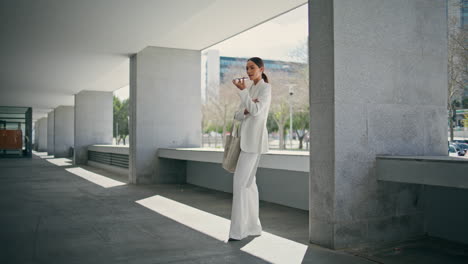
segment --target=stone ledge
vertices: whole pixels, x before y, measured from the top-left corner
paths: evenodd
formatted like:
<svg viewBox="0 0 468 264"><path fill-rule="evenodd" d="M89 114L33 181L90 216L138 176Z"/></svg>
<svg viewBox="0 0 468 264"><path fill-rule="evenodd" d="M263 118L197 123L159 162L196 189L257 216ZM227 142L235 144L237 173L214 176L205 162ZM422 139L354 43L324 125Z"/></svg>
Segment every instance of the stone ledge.
<svg viewBox="0 0 468 264"><path fill-rule="evenodd" d="M468 156L466 157L461 157L441 156L391 156L381 155L376 157L378 158L376 159L382 159L401 160L405 160L422 161L443 162L454 162L459 163L468 162Z"/></svg>
<svg viewBox="0 0 468 264"><path fill-rule="evenodd" d="M305 172L309 172L309 151L287 151L274 150L262 155L259 166L261 168L275 169ZM203 162L216 163L221 164L223 156L223 149L199 148L160 148L158 151L158 157L163 158ZM101 152L121 154L125 154L129 155L129 147L120 145L93 145L88 146L88 150Z"/></svg>
<svg viewBox="0 0 468 264"><path fill-rule="evenodd" d="M91 145L89 146L88 147L88 151L93 151L109 153L122 154L130 155L129 154L129 148L128 146L116 145Z"/></svg>
<svg viewBox="0 0 468 264"><path fill-rule="evenodd" d="M263 154L259 164L259 168L263 168L285 170L294 171L309 172L309 152L293 151L273 151ZM160 148L158 151L158 157L163 158L185 160L203 162L217 163L221 164L223 156L223 149L189 148Z"/></svg>
<svg viewBox="0 0 468 264"><path fill-rule="evenodd" d="M468 189L468 159L443 156L377 156L376 161L377 165L377 179L383 181L440 186L447 187Z"/></svg>

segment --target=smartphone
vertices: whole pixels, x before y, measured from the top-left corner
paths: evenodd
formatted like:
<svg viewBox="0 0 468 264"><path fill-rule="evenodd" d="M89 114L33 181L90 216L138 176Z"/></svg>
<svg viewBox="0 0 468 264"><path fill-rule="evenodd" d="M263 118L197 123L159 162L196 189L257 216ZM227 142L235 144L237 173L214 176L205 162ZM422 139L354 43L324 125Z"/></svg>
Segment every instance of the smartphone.
<svg viewBox="0 0 468 264"><path fill-rule="evenodd" d="M236 78L232 80L235 82L240 82L241 80L245 80L243 81L251 79L248 77L242 77L240 78Z"/></svg>

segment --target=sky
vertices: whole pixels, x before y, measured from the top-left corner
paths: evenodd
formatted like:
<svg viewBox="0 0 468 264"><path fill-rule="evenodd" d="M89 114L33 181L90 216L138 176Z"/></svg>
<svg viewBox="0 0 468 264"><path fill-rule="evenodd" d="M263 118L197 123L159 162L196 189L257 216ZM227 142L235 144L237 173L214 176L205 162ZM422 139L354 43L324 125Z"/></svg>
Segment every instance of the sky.
<svg viewBox="0 0 468 264"><path fill-rule="evenodd" d="M289 61L295 61L290 56L291 51L302 44L307 40L308 32L308 12L307 3L289 12L275 18L213 46L206 49L218 49L221 56L238 57L259 57L266 59ZM129 86L124 86L113 93L122 100L129 98Z"/></svg>
<svg viewBox="0 0 468 264"><path fill-rule="evenodd" d="M256 56L265 59L282 60L289 61L294 59L289 56L290 51L307 40L308 32L308 10L307 4L299 7L289 12L233 37L207 49L218 49L221 56L238 57L252 57Z"/></svg>
<svg viewBox="0 0 468 264"><path fill-rule="evenodd" d="M114 92L114 96L118 97L120 100L124 100L129 98L129 86L127 85L115 91Z"/></svg>

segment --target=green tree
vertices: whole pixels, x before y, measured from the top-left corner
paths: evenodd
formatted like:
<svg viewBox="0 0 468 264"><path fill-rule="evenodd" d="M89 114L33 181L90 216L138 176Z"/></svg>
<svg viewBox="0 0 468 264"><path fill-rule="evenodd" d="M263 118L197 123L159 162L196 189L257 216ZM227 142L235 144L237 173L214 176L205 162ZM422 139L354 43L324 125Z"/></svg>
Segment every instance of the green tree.
<svg viewBox="0 0 468 264"><path fill-rule="evenodd" d="M468 113L464 114L464 119L462 121L464 127L467 128L468 126Z"/></svg>
<svg viewBox="0 0 468 264"><path fill-rule="evenodd" d="M272 118L275 122L278 128L279 138L279 149L284 149L286 148L285 143L285 130L289 116L289 108L288 103L284 102L276 102L270 106L270 107L272 114Z"/></svg>
<svg viewBox="0 0 468 264"><path fill-rule="evenodd" d="M290 117L290 103L294 106L299 105L297 100L305 95L299 95L296 91L293 97L290 96L289 86L293 87L297 86L298 77L296 71L290 67L290 71L277 71L271 72L270 76L270 81L272 89L272 99L270 108L271 118L275 121L278 128L279 140L279 149L286 149L285 133L286 125Z"/></svg>
<svg viewBox="0 0 468 264"><path fill-rule="evenodd" d="M114 96L113 101L113 109L114 125L113 134L117 141L118 145L122 139L124 144L126 146L126 139L129 134L128 120L129 112L129 99L124 99L126 100L121 101L118 97Z"/></svg>
<svg viewBox="0 0 468 264"><path fill-rule="evenodd" d="M202 107L202 127L204 132L207 133L214 131L222 134L222 144L224 147L225 138L227 131L229 131L233 121L234 113L236 111L239 104L239 98L237 94L237 88L232 84L231 80L237 77L245 75L245 69L238 67L230 67L224 74L224 81L219 84L208 84L208 86L206 97L206 102Z"/></svg>
<svg viewBox="0 0 468 264"><path fill-rule="evenodd" d="M468 109L468 98L464 98L462 101L462 108L464 109Z"/></svg>
<svg viewBox="0 0 468 264"><path fill-rule="evenodd" d="M120 112L121 104L122 104L119 98L115 96L113 98L113 118L114 122L113 127L113 137L116 138L117 138L118 133L116 124L118 119L117 114L118 116L119 110Z"/></svg>
<svg viewBox="0 0 468 264"><path fill-rule="evenodd" d="M293 114L293 129L297 134L299 142L299 149L303 149L303 140L308 134L310 122L309 90L309 80L308 47L308 39L306 38L301 42L288 54L291 58L301 63L290 64L294 73L296 86L294 87L295 93L293 96L294 107Z"/></svg>
<svg viewBox="0 0 468 264"><path fill-rule="evenodd" d="M448 85L447 108L449 112L449 120L450 140L453 141L454 135L454 124L456 113L456 109L462 105L458 102L462 100L462 93L465 88L465 81L468 75L468 40L468 27L459 27L459 18L455 17L449 17L448 38L448 47L447 51L448 65L447 69L448 73Z"/></svg>
<svg viewBox="0 0 468 264"><path fill-rule="evenodd" d="M268 116L267 123L267 129L269 133L274 132L278 132L278 126L274 119L273 120L273 115L271 111L270 111Z"/></svg>
<svg viewBox="0 0 468 264"><path fill-rule="evenodd" d="M293 128L295 131L298 137L299 143L299 149L303 149L303 141L308 132L309 128L310 118L309 107L305 108L307 109L303 109L298 112L294 113L293 120Z"/></svg>

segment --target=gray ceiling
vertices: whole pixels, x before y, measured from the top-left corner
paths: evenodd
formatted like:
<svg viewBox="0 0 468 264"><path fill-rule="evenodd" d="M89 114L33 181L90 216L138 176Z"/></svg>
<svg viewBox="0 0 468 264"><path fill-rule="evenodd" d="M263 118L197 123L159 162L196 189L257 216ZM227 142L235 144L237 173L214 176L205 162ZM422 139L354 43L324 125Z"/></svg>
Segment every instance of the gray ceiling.
<svg viewBox="0 0 468 264"><path fill-rule="evenodd" d="M3 122L12 123L16 126L16 123L25 123L26 119L26 112L31 108L23 107L10 107L0 106L0 128L4 127L2 126Z"/></svg>
<svg viewBox="0 0 468 264"><path fill-rule="evenodd" d="M33 106L35 120L59 105L74 105L73 95L82 90L114 91L128 84L128 56L137 52L148 46L154 46L201 50L308 2L304 0L258 0L254 1L240 0L132 0L1 0L0 5L0 55L2 64L0 70L0 105L13 106Z"/></svg>
<svg viewBox="0 0 468 264"><path fill-rule="evenodd" d="M19 115L17 114L24 116L28 110L28 108L26 107L10 107L0 106L0 115L4 114L11 115Z"/></svg>

